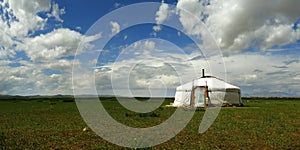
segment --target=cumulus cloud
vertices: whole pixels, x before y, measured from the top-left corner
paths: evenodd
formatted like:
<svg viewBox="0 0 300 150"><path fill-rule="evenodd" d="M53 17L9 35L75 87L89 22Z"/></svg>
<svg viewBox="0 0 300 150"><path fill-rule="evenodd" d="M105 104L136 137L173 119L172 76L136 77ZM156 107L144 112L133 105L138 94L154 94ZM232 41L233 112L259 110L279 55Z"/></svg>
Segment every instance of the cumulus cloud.
<svg viewBox="0 0 300 150"><path fill-rule="evenodd" d="M117 22L111 21L110 24L112 28L111 29L112 34L115 35L113 34L118 34L120 31L120 26Z"/></svg>
<svg viewBox="0 0 300 150"><path fill-rule="evenodd" d="M161 28L160 24L164 22L167 18L169 13L170 13L168 9L169 9L169 8L168 4L162 2L162 3L159 9L156 14L156 18L155 19L157 26L154 26L153 29L155 31L160 31L161 29Z"/></svg>
<svg viewBox="0 0 300 150"><path fill-rule="evenodd" d="M60 9L58 4L53 3L52 5L52 9L51 13L48 14L48 17L53 17L57 20L55 21L63 22L63 21L60 16L66 13L64 8L62 9Z"/></svg>
<svg viewBox="0 0 300 150"><path fill-rule="evenodd" d="M50 11L51 6L50 4L50 0L34 0L30 1L24 0L5 0L1 2L2 10L3 11L1 19L2 19L0 25L5 32L10 35L13 36L19 37L20 36L27 36L28 32L35 32L35 31L43 29L47 20L46 18L43 18L38 15L36 15L40 12L46 12Z"/></svg>
<svg viewBox="0 0 300 150"><path fill-rule="evenodd" d="M64 9L59 9L58 5L54 3L51 5L51 0L29 0L31 1L23 0L4 0L0 2L0 33L1 31L0 38L0 54L2 58L7 57L14 57L15 53L15 49L16 45L23 44L24 39L34 35L38 31L44 30L48 20L52 15L58 21L62 22L63 20L59 17L64 13ZM45 13L52 14L51 16L41 17L40 13ZM52 7L52 12L50 11Z"/></svg>
<svg viewBox="0 0 300 150"><path fill-rule="evenodd" d="M50 62L49 62L44 65L43 64L43 68L44 68L48 69L47 68L60 71L60 72L65 73L69 73L69 75L72 71L72 68L74 64L74 63L78 63L80 62L73 62L73 60L71 60L61 59L61 60Z"/></svg>
<svg viewBox="0 0 300 150"><path fill-rule="evenodd" d="M74 56L78 46L80 46L79 45L81 41L84 46L85 43L88 44L88 42L92 41L101 37L101 34L93 36L87 37L83 35L82 35L78 32L65 28L60 28L49 33L40 35L32 38L27 38L24 40L24 44L23 44L18 47L20 50L24 50L28 55L29 58L34 61L46 61L50 59L54 59L69 56Z"/></svg>
<svg viewBox="0 0 300 150"><path fill-rule="evenodd" d="M43 71L44 67L43 64L39 65L40 64L34 64L26 62L23 66L18 67L0 66L2 71L0 83L1 84L0 89L0 94L18 94L23 95L34 94L47 95L63 93L64 94L71 94L72 92L71 79L70 75L62 74L56 74L46 75Z"/></svg>
<svg viewBox="0 0 300 150"><path fill-rule="evenodd" d="M154 41L148 40L144 40L146 41L138 41L129 46L127 46L121 47L121 53L118 58L118 59L122 60L123 58L127 59L131 57L135 57L139 55L140 56L146 56L152 53L157 50L156 47L156 43Z"/></svg>
<svg viewBox="0 0 300 150"><path fill-rule="evenodd" d="M4 31L0 30L0 57L1 58L3 59L9 57L13 57L15 55L15 51L13 49L13 45L15 42L13 41L11 36L7 35ZM1 24L1 20L0 22Z"/></svg>
<svg viewBox="0 0 300 150"><path fill-rule="evenodd" d="M242 88L242 94L245 96L294 96L299 94L297 86L298 79L294 77L300 76L300 74L296 71L300 69L300 65L297 63L286 64L287 61L296 59L297 55L286 55L286 58L279 55L271 55L267 53L246 53L242 54L237 54L226 57L224 59L226 66L228 81L237 85ZM273 67L275 66L285 66L283 67Z"/></svg>
<svg viewBox="0 0 300 150"><path fill-rule="evenodd" d="M200 1L196 0L179 0L176 6L178 6L176 7L182 10L178 12L179 14L179 19L183 27L186 31L188 34L195 35L200 34L202 30L201 25L200 23L199 25L199 19L201 19L196 17L199 17L201 13L204 9Z"/></svg>
<svg viewBox="0 0 300 150"><path fill-rule="evenodd" d="M93 36L86 36L70 29L64 28L53 29L52 31L48 32L52 28L47 26L48 20L53 20L54 23L61 24L63 21L61 15L65 14L65 9L60 8L59 4L53 3L49 0L32 0L28 1L24 0L4 0L0 2L0 68L1 72L0 83L0 94L19 94L23 95L34 94L43 94L48 95L61 93L64 94L72 94L71 77L71 71L73 64L80 63L67 58L69 56L74 56L78 46L80 44L81 48L92 48L91 42L101 37L101 33ZM82 52L79 49L78 53ZM36 34L40 32L43 34Z"/></svg>
<svg viewBox="0 0 300 150"><path fill-rule="evenodd" d="M300 28L294 28L296 22L300 17L300 11L297 6L299 6L300 2L296 0L284 1L264 0L266 1L252 0L213 0L209 1L187 0L178 0L177 7L185 10L204 21L209 30L211 31L220 47L229 51L239 51L247 49L251 47L257 48L263 50L276 46L280 46L293 43L300 39ZM191 18L186 17L185 12L180 12L180 19L185 29L191 34L199 34L198 30L193 30L195 23Z"/></svg>
<svg viewBox="0 0 300 150"><path fill-rule="evenodd" d="M34 61L41 61L45 59L53 59L59 57L74 55L74 53L81 39L81 34L78 33L74 31L72 31L68 29L59 29L52 32L31 38L25 39L24 45L21 46L20 49L24 49L27 53L30 58Z"/></svg>
<svg viewBox="0 0 300 150"><path fill-rule="evenodd" d="M146 40L144 41L138 41L133 44L133 48L135 49L140 48L140 49L153 50L155 47L155 42L154 41Z"/></svg>
<svg viewBox="0 0 300 150"><path fill-rule="evenodd" d="M146 87L159 88L163 88L165 86L172 86L172 88L173 88L180 84L179 79L179 77L175 75L167 75L163 74L161 75L157 75L152 78L146 79L138 79L135 81L137 86L140 87ZM159 82L160 82L160 84L156 84Z"/></svg>

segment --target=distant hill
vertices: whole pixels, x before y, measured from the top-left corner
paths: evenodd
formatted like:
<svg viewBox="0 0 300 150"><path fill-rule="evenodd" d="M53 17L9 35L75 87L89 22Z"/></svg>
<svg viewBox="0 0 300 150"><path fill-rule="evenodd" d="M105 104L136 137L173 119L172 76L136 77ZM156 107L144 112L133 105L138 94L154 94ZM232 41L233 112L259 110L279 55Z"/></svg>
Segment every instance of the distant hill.
<svg viewBox="0 0 300 150"><path fill-rule="evenodd" d="M11 95L0 95L0 100L27 100L44 99L74 99L74 96L72 95L63 95L60 94L56 95L33 95L29 96ZM245 96L247 97L242 97L242 100L274 100L278 99L279 100L300 100L300 97L265 97L249 96ZM91 95L79 95L75 97L83 98L87 98L102 97L121 97L123 96L102 95L101 96ZM134 98L141 99L149 99L149 97L136 97ZM164 99L174 99L174 97L167 97ZM162 98L160 97L154 97L157 98ZM126 98L127 97L123 97L124 98Z"/></svg>
<svg viewBox="0 0 300 150"><path fill-rule="evenodd" d="M12 95L0 95L0 100L26 100L41 99L41 98L46 99L50 99L57 98L62 99L69 98L67 99L72 98L74 98L74 96L70 95L62 95L58 94L60 95L52 95L46 96L36 95L28 96Z"/></svg>
<svg viewBox="0 0 300 150"><path fill-rule="evenodd" d="M242 97L242 100L300 100L300 97L254 97L248 96L250 97Z"/></svg>

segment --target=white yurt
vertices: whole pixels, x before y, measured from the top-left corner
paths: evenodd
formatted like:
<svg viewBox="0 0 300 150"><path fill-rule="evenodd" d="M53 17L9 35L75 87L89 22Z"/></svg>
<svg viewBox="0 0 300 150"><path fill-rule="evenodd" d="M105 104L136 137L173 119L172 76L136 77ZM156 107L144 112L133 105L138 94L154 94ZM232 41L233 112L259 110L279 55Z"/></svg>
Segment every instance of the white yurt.
<svg viewBox="0 0 300 150"><path fill-rule="evenodd" d="M173 104L171 105L174 107L202 107L213 106L234 105L240 105L242 104L241 99L241 91L239 87L235 86L215 77L211 76L206 76L202 75L204 76L200 78L185 84L177 87L176 90L175 99Z"/></svg>

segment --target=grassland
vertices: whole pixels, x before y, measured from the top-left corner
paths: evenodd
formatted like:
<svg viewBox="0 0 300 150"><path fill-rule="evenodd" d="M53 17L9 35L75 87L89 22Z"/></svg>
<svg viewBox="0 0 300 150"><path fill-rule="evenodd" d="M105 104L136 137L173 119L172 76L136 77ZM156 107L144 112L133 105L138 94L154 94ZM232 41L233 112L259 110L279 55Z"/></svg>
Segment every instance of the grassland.
<svg viewBox="0 0 300 150"><path fill-rule="evenodd" d="M193 118L186 128L168 142L148 149L300 149L300 100L274 100L270 99L266 100L253 99L243 101L245 107L239 108L223 108L216 120L209 130L203 134L198 134L198 128L205 110L198 109ZM3 149L124 149L108 142L104 140L91 131L83 132L82 129L87 126L80 115L74 102L57 98L58 99L10 100L4 100L0 101L0 148ZM111 115L118 121L133 127L147 127L159 124L168 118L174 112L175 108L160 108L151 113L145 114L139 114L131 112L125 109L113 98L103 98L102 102ZM167 99L164 104L169 104L171 100Z"/></svg>

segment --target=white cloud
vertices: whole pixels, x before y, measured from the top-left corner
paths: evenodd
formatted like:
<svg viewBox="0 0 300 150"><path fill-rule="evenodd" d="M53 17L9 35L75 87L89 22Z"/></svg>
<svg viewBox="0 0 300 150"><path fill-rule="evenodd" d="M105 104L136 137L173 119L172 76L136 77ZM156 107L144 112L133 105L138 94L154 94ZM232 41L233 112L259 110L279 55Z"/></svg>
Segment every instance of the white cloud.
<svg viewBox="0 0 300 150"><path fill-rule="evenodd" d="M128 37L126 34L123 39L126 40Z"/></svg>
<svg viewBox="0 0 300 150"><path fill-rule="evenodd" d="M156 18L155 19L157 26L154 26L153 29L155 31L160 31L161 29L160 23L161 24L168 18L169 10L168 11L169 7L168 4L164 3L162 3L159 9L156 14Z"/></svg>
<svg viewBox="0 0 300 150"><path fill-rule="evenodd" d="M48 62L42 66L44 67L42 68L47 68L60 71L63 73L68 73L69 75L72 71L73 63L76 63L72 61L74 60L70 60L62 59L61 60L57 60L52 62Z"/></svg>
<svg viewBox="0 0 300 150"><path fill-rule="evenodd" d="M272 55L265 53L247 53L243 54L238 54L229 56L224 58L225 64L226 64L227 76L228 81L241 87L243 95L246 96L296 96L299 88L296 84L298 79L296 77L300 75L300 73L296 70L300 70L300 66L298 62L292 63L287 64L286 62L291 62L291 60L297 60L297 55L286 55L286 57L282 57L281 55Z"/></svg>
<svg viewBox="0 0 300 150"><path fill-rule="evenodd" d="M69 56L74 55L76 49L81 39L81 34L74 31L72 31L68 29L59 29L52 32L31 38L26 39L24 45L19 49L24 49L27 53L30 58L34 61L41 61L45 59L54 59L58 57Z"/></svg>
<svg viewBox="0 0 300 150"><path fill-rule="evenodd" d="M15 51L13 49L13 44L15 43L11 38L11 37L4 32L0 30L0 57L2 59L9 57L13 57L15 55Z"/></svg>
<svg viewBox="0 0 300 150"><path fill-rule="evenodd" d="M87 49L92 47L91 42L101 37L101 33L93 36L85 36L78 32L65 28L59 28L49 32L45 32L50 29L47 25L49 18L59 24L63 22L62 18L60 16L65 13L65 9L60 9L57 3L53 3L49 0L4 0L0 2L1 7L0 22L0 68L1 72L0 83L0 94L19 94L23 95L34 94L43 94L47 95L63 93L64 94L72 94L71 70L72 72L73 60L61 57L73 56L80 42L82 47ZM43 34L37 35L41 30ZM20 55L16 56L17 52L20 52ZM28 56L32 61L26 59ZM79 49L78 53L80 53L82 49ZM11 65L16 64L17 66Z"/></svg>
<svg viewBox="0 0 300 150"><path fill-rule="evenodd" d="M79 31L83 29L79 26L78 25L75 29Z"/></svg>
<svg viewBox="0 0 300 150"><path fill-rule="evenodd" d="M300 75L296 76L292 79L296 80L300 80Z"/></svg>
<svg viewBox="0 0 300 150"><path fill-rule="evenodd" d="M59 11L58 5L54 3L51 5L51 0L29 0L31 1L23 0L4 0L0 2L1 7L0 22L0 42L1 48L0 46L0 51L1 58L10 57L14 57L15 53L15 46L24 43L24 39L34 35L38 31L44 30L46 24L50 16L42 18L38 13L52 13L56 20L63 21L59 16L65 12L61 8ZM50 12L52 6L53 11Z"/></svg>
<svg viewBox="0 0 300 150"><path fill-rule="evenodd" d="M114 3L114 7L117 8L123 5L120 3Z"/></svg>
<svg viewBox="0 0 300 150"><path fill-rule="evenodd" d="M3 6L9 6L3 8L3 12L2 15L3 17L1 22L0 25L5 32L10 35L19 37L20 36L26 36L30 31L33 32L43 29L47 20L47 18L41 18L41 17L37 15L37 13L42 12L46 12L50 11L51 6L50 4L50 0L33 0L29 1L25 0L5 0L0 4ZM3 18L7 18L4 21Z"/></svg>
<svg viewBox="0 0 300 150"><path fill-rule="evenodd" d="M156 31L156 32L161 30L161 25L155 25L157 26L153 26L153 30ZM153 33L154 36L157 36L155 35L157 34Z"/></svg>
<svg viewBox="0 0 300 150"><path fill-rule="evenodd" d="M18 94L22 95L35 94L45 95L58 94L60 93L65 94L72 94L71 81L71 76L67 74L53 74L49 76L43 73L42 69L47 69L43 65L35 64L26 64L28 65L17 67L12 67L4 66L0 67L3 72L2 72L1 76L3 76L0 81L1 86L0 87L0 94Z"/></svg>
<svg viewBox="0 0 300 150"><path fill-rule="evenodd" d="M55 21L63 22L63 21L60 16L66 13L64 8L62 9L60 9L58 4L53 3L52 5L52 9L51 14L48 14L48 17L53 17L57 20Z"/></svg>
<svg viewBox="0 0 300 150"><path fill-rule="evenodd" d="M178 31L177 34L180 38L181 35L181 32Z"/></svg>
<svg viewBox="0 0 300 150"><path fill-rule="evenodd" d="M124 56L126 59L130 57L137 57L135 56L130 56L133 55L148 55L154 51L156 50L156 43L150 40L146 40L144 41L138 41L132 44L131 46L122 48L122 51L120 57L119 55L119 59L123 59Z"/></svg>
<svg viewBox="0 0 300 150"><path fill-rule="evenodd" d="M75 31L65 28L60 28L62 29L58 29L46 34L42 34L38 36L32 38L28 38L24 40L24 44L20 45L17 49L23 50L27 53L29 58L34 61L46 61L50 59L55 59L68 56L74 56L78 46L80 46L79 45L81 41L84 46L84 44L99 38L101 37L101 34L93 36L87 37L86 37Z"/></svg>
<svg viewBox="0 0 300 150"><path fill-rule="evenodd" d="M294 30L292 28L294 24L300 17L300 9L296 6L300 6L300 1L295 0L285 1L266 0L262 1L258 0L214 0L209 1L209 6L205 1L191 0L178 0L177 7L188 11L195 16L205 20L205 24L214 36L220 47L227 50L237 52L252 47L259 48L263 50L276 45L280 46L296 42L296 40L300 39L300 29ZM196 23L194 18L188 17L185 12L180 12L180 19L182 24L189 34L200 34L199 30L194 30Z"/></svg>
<svg viewBox="0 0 300 150"><path fill-rule="evenodd" d="M155 42L147 40L145 41L142 42L142 41L135 42L133 45L133 49L137 49L147 51L151 51L155 49Z"/></svg>
<svg viewBox="0 0 300 150"><path fill-rule="evenodd" d="M111 31L113 35L116 34L118 34L120 31L120 26L117 22L111 21L110 24L112 28Z"/></svg>
<svg viewBox="0 0 300 150"><path fill-rule="evenodd" d="M205 10L204 9L200 1L196 0L179 0L177 4L177 8L181 9L184 11L179 11L179 19L183 27L186 31L187 33L192 35L196 35L200 34L203 29L202 28L200 23L199 25L199 18L196 18L200 16L201 11Z"/></svg>
<svg viewBox="0 0 300 150"><path fill-rule="evenodd" d="M271 47L275 45L278 46L285 45L291 43L295 43L296 41L296 40L300 39L300 30L294 31L293 30L292 25L278 25L278 26L271 28L270 27L268 32L270 33L266 39L262 44L261 48L264 49Z"/></svg>
<svg viewBox="0 0 300 150"><path fill-rule="evenodd" d="M142 87L146 87L159 88L163 88L165 86L171 87L173 88L177 86L178 85L180 85L179 78L178 76L172 75L158 74L152 78L146 79L137 79L136 82L137 86ZM161 84L156 84L159 83Z"/></svg>

